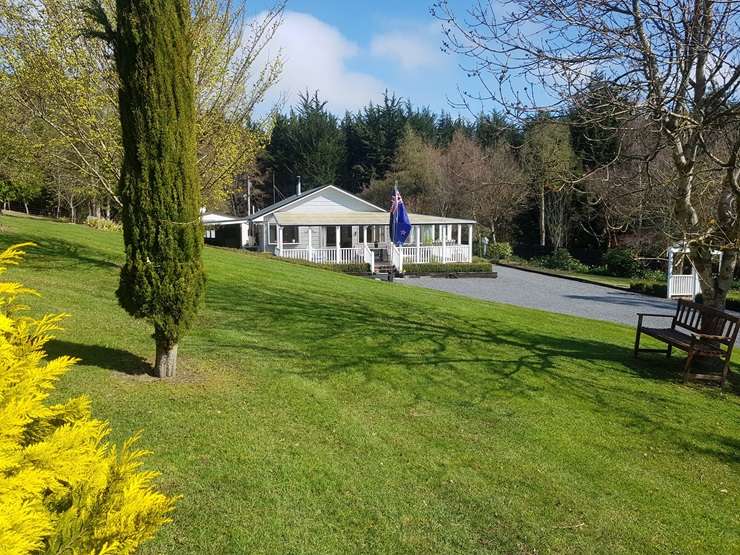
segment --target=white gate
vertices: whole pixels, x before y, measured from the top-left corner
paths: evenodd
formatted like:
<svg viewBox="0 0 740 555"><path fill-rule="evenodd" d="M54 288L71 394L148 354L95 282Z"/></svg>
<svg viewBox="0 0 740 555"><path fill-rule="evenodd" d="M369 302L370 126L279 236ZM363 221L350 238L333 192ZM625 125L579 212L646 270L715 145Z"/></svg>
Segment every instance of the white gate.
<svg viewBox="0 0 740 555"><path fill-rule="evenodd" d="M686 243L678 243L668 249L667 298L691 297L693 299L701 292L699 276L692 262L688 259L691 269L691 274L673 274L674 254L687 254L691 251ZM722 255L720 251L712 251L713 256L719 256L720 264L722 259Z"/></svg>

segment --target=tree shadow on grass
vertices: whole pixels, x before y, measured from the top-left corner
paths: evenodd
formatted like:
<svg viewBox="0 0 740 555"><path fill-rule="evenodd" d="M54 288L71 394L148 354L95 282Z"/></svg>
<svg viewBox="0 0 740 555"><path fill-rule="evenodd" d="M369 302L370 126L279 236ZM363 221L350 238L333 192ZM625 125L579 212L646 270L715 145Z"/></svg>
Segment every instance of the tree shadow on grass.
<svg viewBox="0 0 740 555"><path fill-rule="evenodd" d="M24 265L32 269L42 269L51 268L56 269L74 266L89 266L101 268L117 268L121 266L110 259L110 255L104 251L61 239L50 237L46 237L42 239L31 238L37 245L26 248L28 255ZM16 244L27 242L29 238L20 234L10 233L3 233L0 239L0 249Z"/></svg>
<svg viewBox="0 0 740 555"><path fill-rule="evenodd" d="M292 358L296 352L282 348L280 344L291 345L316 364L309 373L321 378L356 367L353 363L396 364L412 367L423 365L436 367L463 362L488 365L492 373L512 380L525 367L543 374L553 369L555 359L561 357L590 363L652 379L675 379L680 363L674 359L657 361L633 360L631 345L618 345L570 336L554 328L552 335L538 329L537 322L528 321L526 327L512 329L510 323L497 318L495 305L481 303L482 312L473 319L465 319L453 313L436 309L427 313L419 313L419 305L396 299L391 303L364 302L340 296L300 294L273 286L269 292L255 292L242 302L234 302L236 296L231 287L210 283L208 304L219 312L219 323L213 330L214 346L220 343L218 329L248 329L256 324L274 339L285 338L274 349L273 356ZM257 350L271 350L270 345L257 341L248 346ZM360 337L368 344L359 350L351 346ZM510 359L511 353L520 355Z"/></svg>
<svg viewBox="0 0 740 555"><path fill-rule="evenodd" d="M507 316L499 315L496 305L480 303L480 312L448 310L445 306L411 302L393 289L378 289L376 298L364 291L354 295L346 291L330 295L320 287L303 287L299 293L286 285L271 283L269 288L244 289L234 284L210 282L207 305L217 311L218 319L198 336L199 348L214 355L238 358L243 350L271 360L271 371L298 375L307 379L323 381L344 374L360 375L367 381L378 381L412 396L411 404L421 401L476 410L510 398L533 399L537 404L542 397L568 399L609 421L619 420L626 428L646 437L659 437L681 448L697 445L707 454L727 460L727 449L736 440L731 436L706 437L700 417L702 402L719 402L717 388L698 386L692 391L681 385L683 357L646 356L634 360L631 336L611 342L594 338L586 321L578 322L562 316L528 312L520 317L506 307ZM694 427L681 424L686 419L699 418ZM661 382L672 382L669 387L661 386Z"/></svg>
<svg viewBox="0 0 740 555"><path fill-rule="evenodd" d="M151 364L141 357L124 350L96 345L90 345L58 340L52 340L45 346L49 359L65 355L80 359L80 364L98 367L129 375L143 375L151 373Z"/></svg>

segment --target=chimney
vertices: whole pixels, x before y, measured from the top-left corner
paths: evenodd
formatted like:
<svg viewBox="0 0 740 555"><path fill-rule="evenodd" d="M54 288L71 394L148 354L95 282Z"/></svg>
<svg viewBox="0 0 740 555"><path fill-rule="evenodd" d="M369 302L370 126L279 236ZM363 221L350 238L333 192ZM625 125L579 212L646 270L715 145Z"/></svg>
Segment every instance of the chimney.
<svg viewBox="0 0 740 555"><path fill-rule="evenodd" d="M302 189L301 182L301 177L299 174L298 179L296 191L296 194L299 195L301 194L301 187Z"/></svg>

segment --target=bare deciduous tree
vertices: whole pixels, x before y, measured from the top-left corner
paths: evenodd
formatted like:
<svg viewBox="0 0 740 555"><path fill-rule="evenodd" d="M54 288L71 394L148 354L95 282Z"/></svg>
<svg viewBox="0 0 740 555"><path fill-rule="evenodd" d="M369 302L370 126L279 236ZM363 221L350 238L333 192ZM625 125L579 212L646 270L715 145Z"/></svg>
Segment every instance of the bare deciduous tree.
<svg viewBox="0 0 740 555"><path fill-rule="evenodd" d="M537 111L563 108L566 103L578 102L596 69L615 93L604 97L600 107L585 106L596 124L614 118L647 124L642 132L655 135L655 148L645 159L649 162L657 152L668 150L672 159L671 196L665 200L671 203L678 237L691 243L692 259L701 277L701 287L706 304L723 307L740 251L740 222L737 216L740 182L740 2L717 0L588 0L574 3L567 0L513 0L498 2L478 0L463 14L456 13L446 0L435 4L432 11L445 25L445 48L468 57L467 73L480 79L482 93L465 93L465 99L495 100L519 118ZM718 275L713 275L711 250L718 249L724 254Z"/></svg>
<svg viewBox="0 0 740 555"><path fill-rule="evenodd" d="M495 243L496 233L506 226L524 209L530 192L527 186L526 178L515 158L509 145L503 142L489 148L483 148L473 139L458 130L441 157L441 178L438 187L444 190L444 197L455 200L449 202L451 215L466 215L475 219L489 230Z"/></svg>

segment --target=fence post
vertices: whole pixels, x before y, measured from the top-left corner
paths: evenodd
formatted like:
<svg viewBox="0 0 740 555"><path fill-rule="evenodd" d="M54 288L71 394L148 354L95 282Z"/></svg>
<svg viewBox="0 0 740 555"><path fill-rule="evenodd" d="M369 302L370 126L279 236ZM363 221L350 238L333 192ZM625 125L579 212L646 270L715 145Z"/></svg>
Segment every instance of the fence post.
<svg viewBox="0 0 740 555"><path fill-rule="evenodd" d="M414 229L415 235L416 250L415 257L415 262L418 263L420 262L420 248L421 230L421 226L417 225Z"/></svg>
<svg viewBox="0 0 740 555"><path fill-rule="evenodd" d="M441 232L442 252L442 262L443 264L447 263L447 252L446 241L447 229L447 225L443 225L439 227Z"/></svg>
<svg viewBox="0 0 740 555"><path fill-rule="evenodd" d="M335 226L335 234L336 256L336 262L338 265L341 261L340 262L341 257L340 248L340 226Z"/></svg>
<svg viewBox="0 0 740 555"><path fill-rule="evenodd" d="M672 285L673 279L673 249L669 247L668 252L667 282L667 298L671 300L673 293L673 289Z"/></svg>
<svg viewBox="0 0 740 555"><path fill-rule="evenodd" d="M472 262L473 252L473 224L469 224L468 227L468 262Z"/></svg>

